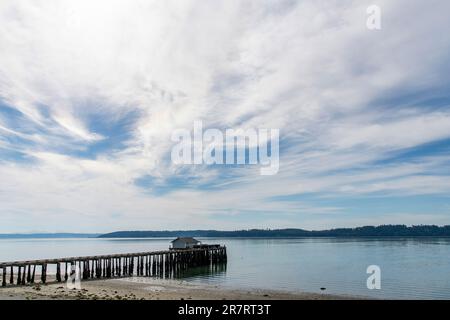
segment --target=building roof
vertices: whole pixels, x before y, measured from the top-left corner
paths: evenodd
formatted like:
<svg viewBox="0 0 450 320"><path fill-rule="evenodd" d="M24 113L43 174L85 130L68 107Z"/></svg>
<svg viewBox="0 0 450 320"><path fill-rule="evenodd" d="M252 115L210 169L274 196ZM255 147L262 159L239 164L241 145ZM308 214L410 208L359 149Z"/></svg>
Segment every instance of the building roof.
<svg viewBox="0 0 450 320"><path fill-rule="evenodd" d="M176 241L181 241L187 243L197 243L201 242L197 240L192 237L178 237L170 242L172 242L172 243Z"/></svg>

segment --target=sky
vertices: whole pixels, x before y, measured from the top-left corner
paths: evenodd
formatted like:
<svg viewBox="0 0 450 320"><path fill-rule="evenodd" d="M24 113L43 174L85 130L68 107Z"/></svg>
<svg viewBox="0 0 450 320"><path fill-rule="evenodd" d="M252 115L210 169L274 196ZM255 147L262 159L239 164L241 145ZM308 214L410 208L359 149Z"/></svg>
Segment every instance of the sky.
<svg viewBox="0 0 450 320"><path fill-rule="evenodd" d="M0 0L0 233L29 232L107 232L121 230L140 230L286 228L320 229L385 224L450 224L450 37L449 2L444 0L371 0L283 0L147 1L125 0ZM192 128L195 120L201 120L205 128L272 128L280 130L280 163L277 175L261 176L257 166L209 165L175 165L170 158L172 132L179 128ZM369 30L366 25L368 6L374 4L381 8L381 30Z"/></svg>

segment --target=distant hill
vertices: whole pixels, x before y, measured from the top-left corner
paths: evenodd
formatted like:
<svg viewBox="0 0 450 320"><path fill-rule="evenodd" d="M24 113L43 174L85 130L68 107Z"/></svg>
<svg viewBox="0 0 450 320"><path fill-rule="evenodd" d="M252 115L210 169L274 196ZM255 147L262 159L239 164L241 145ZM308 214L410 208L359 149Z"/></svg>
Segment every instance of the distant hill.
<svg viewBox="0 0 450 320"><path fill-rule="evenodd" d="M0 234L0 239L18 239L49 238L95 238L102 234L97 233L93 234L77 233L30 233L28 234Z"/></svg>
<svg viewBox="0 0 450 320"><path fill-rule="evenodd" d="M353 228L344 228L316 231L311 231L300 229L257 229L230 231L206 230L189 230L167 231L120 231L100 235L99 238L135 238L158 237L239 237L243 237L247 238L258 237L269 237L273 238L282 237L431 237L450 237L450 225L445 226L425 225L412 226L400 225L382 225L380 226L368 226Z"/></svg>

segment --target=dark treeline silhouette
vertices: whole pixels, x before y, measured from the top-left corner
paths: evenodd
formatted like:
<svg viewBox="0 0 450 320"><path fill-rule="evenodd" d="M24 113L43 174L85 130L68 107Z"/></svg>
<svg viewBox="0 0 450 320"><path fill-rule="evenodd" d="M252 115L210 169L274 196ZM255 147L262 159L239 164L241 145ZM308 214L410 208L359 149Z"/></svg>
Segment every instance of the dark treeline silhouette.
<svg viewBox="0 0 450 320"><path fill-rule="evenodd" d="M231 231L205 230L154 231L122 231L109 233L98 236L104 238L118 238L173 237L267 237L424 237L428 236L439 237L450 237L450 225L445 226L427 225L408 226L404 225L383 225L379 226L366 226L354 228L342 228L318 231L311 231L300 229L255 229Z"/></svg>

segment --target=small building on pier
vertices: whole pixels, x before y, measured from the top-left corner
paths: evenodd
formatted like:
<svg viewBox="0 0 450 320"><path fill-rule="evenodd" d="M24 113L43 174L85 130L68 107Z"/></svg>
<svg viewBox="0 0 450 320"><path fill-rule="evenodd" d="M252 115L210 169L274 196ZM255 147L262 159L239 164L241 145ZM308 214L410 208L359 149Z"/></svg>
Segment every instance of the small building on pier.
<svg viewBox="0 0 450 320"><path fill-rule="evenodd" d="M183 249L194 248L194 246L197 246L201 244L201 242L197 240L192 237L179 237L171 241L171 249Z"/></svg>

